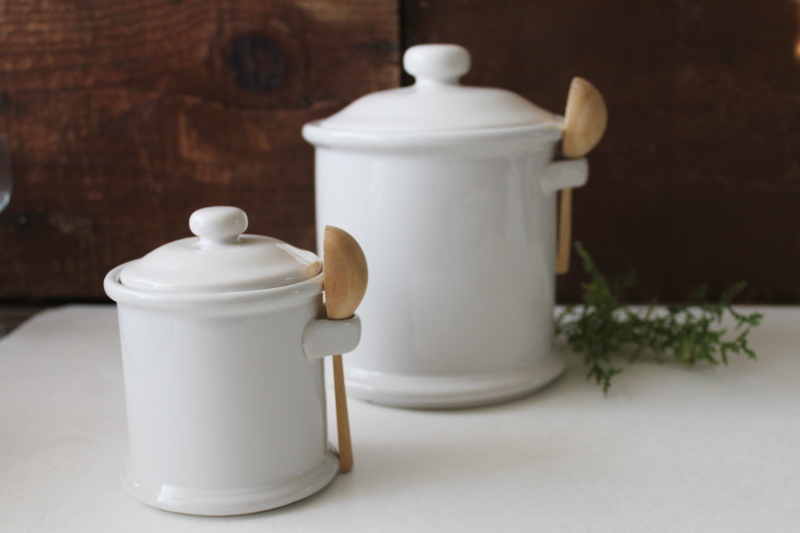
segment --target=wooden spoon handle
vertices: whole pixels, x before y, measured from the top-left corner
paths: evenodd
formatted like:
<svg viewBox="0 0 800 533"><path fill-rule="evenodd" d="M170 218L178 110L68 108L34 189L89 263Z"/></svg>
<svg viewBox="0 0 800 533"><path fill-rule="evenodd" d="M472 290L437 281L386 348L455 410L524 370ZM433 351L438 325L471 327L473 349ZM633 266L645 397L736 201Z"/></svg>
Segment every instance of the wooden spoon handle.
<svg viewBox="0 0 800 533"><path fill-rule="evenodd" d="M557 249L556 262L556 274L560 275L567 274L569 267L571 248L571 223L572 217L571 213L572 207L572 189L568 188L560 191L559 223Z"/></svg>
<svg viewBox="0 0 800 533"><path fill-rule="evenodd" d="M353 464L353 456L349 420L343 368L342 355L335 355L332 357L333 367L334 388L337 420L337 431L339 450L340 471L343 473L349 472L352 468Z"/></svg>

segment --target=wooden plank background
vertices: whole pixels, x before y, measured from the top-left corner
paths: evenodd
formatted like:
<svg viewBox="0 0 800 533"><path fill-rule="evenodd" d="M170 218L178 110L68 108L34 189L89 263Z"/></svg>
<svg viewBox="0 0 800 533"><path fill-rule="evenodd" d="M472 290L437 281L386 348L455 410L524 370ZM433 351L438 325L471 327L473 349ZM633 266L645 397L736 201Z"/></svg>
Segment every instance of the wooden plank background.
<svg viewBox="0 0 800 533"><path fill-rule="evenodd" d="M314 248L313 205L313 149L301 139L300 128L308 121L327 116L364 93L395 86L398 79L398 14L393 0L284 0L113 0L0 2L0 131L9 134L16 186L9 206L0 216L0 299L82 299L103 297L102 278L111 267L135 258L172 239L189 236L188 217L194 209L210 205L238 205L250 213L250 232L274 236L305 248Z"/></svg>
<svg viewBox="0 0 800 533"><path fill-rule="evenodd" d="M609 272L635 267L644 285L639 298L681 299L696 283L709 282L715 292L742 278L750 282L744 301L800 303L800 65L793 55L797 33L796 5L788 0L688 0L644 2L636 0L405 0L34 0L12 2L0 0L0 131L9 134L16 187L9 207L0 216L0 302L102 299L102 277L111 268L168 241L188 235L187 216L199 206L237 204L249 212L252 232L271 235L305 248L314 247L312 150L299 136L303 123L332 113L362 94L400 84L399 58L402 47L423 42L455 42L471 49L474 66L465 83L509 88L550 110L562 112L571 76L580 75L594 82L606 97L611 117L606 139L590 157L591 183L575 193L575 234ZM574 301L579 295L579 271L575 269L559 281L559 300Z"/></svg>
<svg viewBox="0 0 800 533"><path fill-rule="evenodd" d="M472 50L473 66L464 83L506 87L553 111L562 113L571 76L579 75L592 81L604 94L609 108L609 125L605 140L590 155L590 183L574 193L574 233L606 271L623 273L634 266L643 286L638 299L645 301L656 295L665 300L681 300L697 284L708 283L715 293L740 280L748 280L744 302L800 303L800 64L793 54L798 31L797 4L786 0L692 0L662 1L606 0L515 1L511 0L417 0L405 4L405 43L456 42ZM579 297L580 269L573 268L569 275L559 280L559 300L574 301Z"/></svg>

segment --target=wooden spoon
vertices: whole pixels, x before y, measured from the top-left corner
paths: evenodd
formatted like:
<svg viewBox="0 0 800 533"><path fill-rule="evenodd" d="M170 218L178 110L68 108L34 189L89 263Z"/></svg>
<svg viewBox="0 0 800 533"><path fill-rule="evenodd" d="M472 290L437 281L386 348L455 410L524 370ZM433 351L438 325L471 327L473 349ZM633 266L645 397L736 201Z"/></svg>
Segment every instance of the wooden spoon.
<svg viewBox="0 0 800 533"><path fill-rule="evenodd" d="M323 264L326 307L328 319L338 320L351 318L362 300L366 290L368 279L368 270L366 260L361 248L355 239L345 231L332 226L325 226L323 243ZM339 451L340 469L342 473L350 471L353 465L353 457L342 360L342 355L333 355L333 369Z"/></svg>
<svg viewBox="0 0 800 533"><path fill-rule="evenodd" d="M575 76L572 80L568 95L563 126L563 137L562 154L568 158L578 158L582 157L594 148L603 136L607 123L607 109L601 93L589 81ZM571 246L571 223L572 189L561 190L558 246L556 268L556 274L564 274L568 271Z"/></svg>

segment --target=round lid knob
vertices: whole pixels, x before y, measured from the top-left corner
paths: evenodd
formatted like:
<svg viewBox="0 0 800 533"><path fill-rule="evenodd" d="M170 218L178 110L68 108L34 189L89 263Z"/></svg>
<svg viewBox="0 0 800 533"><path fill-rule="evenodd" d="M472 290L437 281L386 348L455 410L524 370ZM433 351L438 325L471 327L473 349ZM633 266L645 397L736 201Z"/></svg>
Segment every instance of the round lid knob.
<svg viewBox="0 0 800 533"><path fill-rule="evenodd" d="M293 284L315 276L321 271L321 261L311 252L299 249L277 239L262 236L243 234L248 225L248 217L239 207L217 206L200 209L191 215L189 223L191 231L198 236L183 239L163 245L140 259L130 263L120 272L120 283L131 288L153 291L204 293L232 292L271 288Z"/></svg>
<svg viewBox="0 0 800 533"><path fill-rule="evenodd" d="M471 58L469 53L464 47L453 44L432 44L430 45L418 45L410 48L404 53L403 64L405 71L415 77L417 86L432 85L457 85L459 79L469 71L471 64Z"/></svg>
<svg viewBox="0 0 800 533"><path fill-rule="evenodd" d="M216 206L199 209L191 215L189 223L191 232L201 238L201 244L211 244L235 241L248 228L248 219L246 213L239 208L227 206Z"/></svg>

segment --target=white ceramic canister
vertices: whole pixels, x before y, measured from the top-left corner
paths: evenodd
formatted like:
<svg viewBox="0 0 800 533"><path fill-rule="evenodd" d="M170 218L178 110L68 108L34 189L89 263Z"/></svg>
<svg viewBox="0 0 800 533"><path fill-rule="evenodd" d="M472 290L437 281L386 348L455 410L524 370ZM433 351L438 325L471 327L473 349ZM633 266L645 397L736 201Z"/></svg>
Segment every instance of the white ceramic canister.
<svg viewBox="0 0 800 533"><path fill-rule="evenodd" d="M121 474L125 487L142 502L165 510L196 515L237 515L275 508L309 496L331 482L338 470L338 460L328 445L322 356L350 352L360 340L360 318L338 321L326 320L322 301L323 275L318 256L269 237L242 234L248 225L245 213L234 207L211 207L194 212L189 223L195 236L164 245L140 259L115 268L105 278L105 291L118 305L129 434L130 456Z"/></svg>
<svg viewBox="0 0 800 533"><path fill-rule="evenodd" d="M368 94L329 118L305 125L302 135L316 147L316 209L318 236L325 224L346 228L359 242L370 261L370 290L358 311L366 326L359 348L350 355L344 367L349 396L398 407L443 408L487 404L523 395L548 383L563 371L566 361L552 351L555 272L556 190L585 185L589 168L585 159L556 160L563 120L514 93L500 89L459 86L458 79L470 69L470 55L457 45L422 45L409 48L404 57L404 69L416 78L414 86Z"/></svg>

